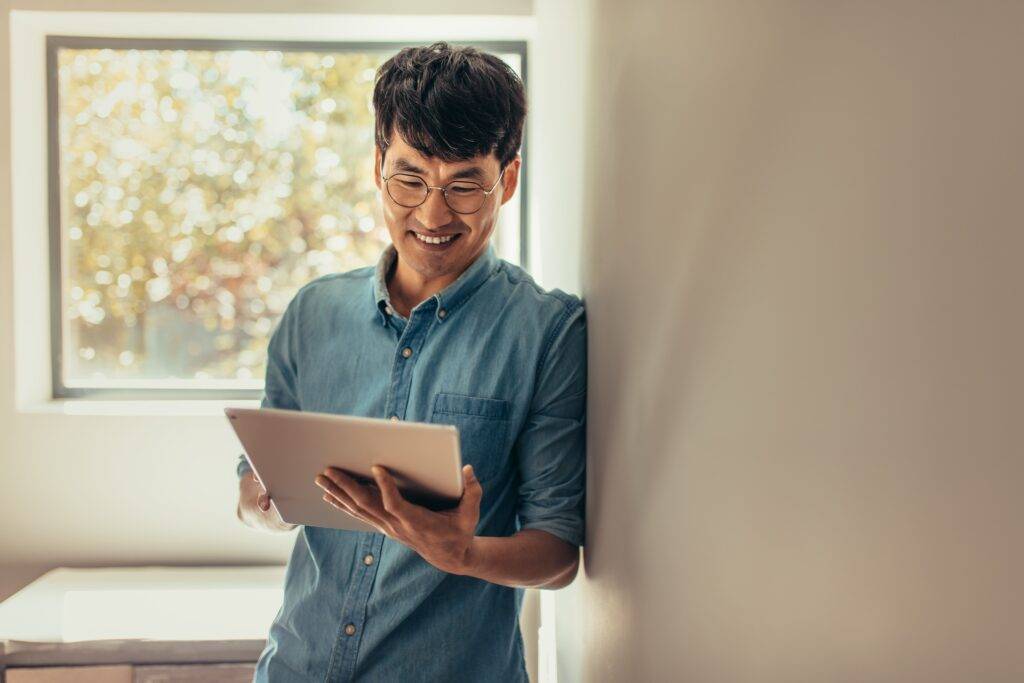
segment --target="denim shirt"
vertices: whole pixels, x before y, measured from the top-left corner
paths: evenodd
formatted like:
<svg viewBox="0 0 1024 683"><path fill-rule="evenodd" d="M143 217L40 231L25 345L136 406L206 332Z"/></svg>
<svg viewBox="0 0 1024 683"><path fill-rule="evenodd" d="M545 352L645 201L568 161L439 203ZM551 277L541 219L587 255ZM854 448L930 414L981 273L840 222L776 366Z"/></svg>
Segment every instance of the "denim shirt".
<svg viewBox="0 0 1024 683"><path fill-rule="evenodd" d="M457 425L463 462L472 464L483 489L477 536L510 536L520 529L540 529L574 545L582 545L585 474L586 335L584 310L580 299L559 290L543 291L523 269L497 258L491 245L448 287L417 305L405 319L392 308L385 280L397 256L391 244L375 266L321 277L304 286L292 300L269 341L264 407ZM256 681L527 681L518 621L522 590L443 572L400 543L381 534L300 526L286 574L283 604L274 621L256 671ZM248 468L243 458L238 465L239 476Z"/></svg>

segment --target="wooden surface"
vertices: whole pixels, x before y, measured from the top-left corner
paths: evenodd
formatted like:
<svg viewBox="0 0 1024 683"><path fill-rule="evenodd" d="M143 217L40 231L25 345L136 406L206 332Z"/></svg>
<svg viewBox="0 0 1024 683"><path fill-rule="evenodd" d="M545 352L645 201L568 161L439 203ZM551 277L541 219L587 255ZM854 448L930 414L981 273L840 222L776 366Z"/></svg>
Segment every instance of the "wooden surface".
<svg viewBox="0 0 1024 683"><path fill-rule="evenodd" d="M221 664L217 665L183 666L135 666L133 674L133 683L251 683L255 667L255 664Z"/></svg>
<svg viewBox="0 0 1024 683"><path fill-rule="evenodd" d="M6 670L6 683L251 683L255 666L249 662L228 664L200 665L89 666L16 668Z"/></svg>
<svg viewBox="0 0 1024 683"><path fill-rule="evenodd" d="M0 667L54 665L212 663L252 662L256 661L265 644L265 640L183 641L105 640L68 643L47 643L16 641L0 642Z"/></svg>
<svg viewBox="0 0 1024 683"><path fill-rule="evenodd" d="M38 669L12 669L6 671L6 683L133 683L132 677L133 673L131 666L100 666L96 667L49 667Z"/></svg>

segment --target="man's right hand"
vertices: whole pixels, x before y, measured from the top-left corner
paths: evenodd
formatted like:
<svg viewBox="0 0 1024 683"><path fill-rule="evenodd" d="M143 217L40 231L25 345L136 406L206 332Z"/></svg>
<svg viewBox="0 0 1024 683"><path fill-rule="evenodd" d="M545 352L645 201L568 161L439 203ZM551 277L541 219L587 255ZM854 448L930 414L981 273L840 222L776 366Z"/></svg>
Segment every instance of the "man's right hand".
<svg viewBox="0 0 1024 683"><path fill-rule="evenodd" d="M255 529L274 532L290 531L297 526L284 522L275 508L271 504L270 498L251 471L245 474L239 481L239 500L237 510L237 516L243 523Z"/></svg>

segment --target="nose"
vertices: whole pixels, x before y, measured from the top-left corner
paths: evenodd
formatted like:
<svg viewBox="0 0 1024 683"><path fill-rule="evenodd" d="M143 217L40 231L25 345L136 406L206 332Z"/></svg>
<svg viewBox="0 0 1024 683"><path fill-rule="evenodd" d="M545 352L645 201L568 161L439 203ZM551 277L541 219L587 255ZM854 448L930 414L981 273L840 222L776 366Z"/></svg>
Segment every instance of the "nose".
<svg viewBox="0 0 1024 683"><path fill-rule="evenodd" d="M440 190L432 189L429 193L425 202L417 207L415 216L419 223L425 228L431 230L436 230L452 222L453 218L453 214L445 202L443 194Z"/></svg>

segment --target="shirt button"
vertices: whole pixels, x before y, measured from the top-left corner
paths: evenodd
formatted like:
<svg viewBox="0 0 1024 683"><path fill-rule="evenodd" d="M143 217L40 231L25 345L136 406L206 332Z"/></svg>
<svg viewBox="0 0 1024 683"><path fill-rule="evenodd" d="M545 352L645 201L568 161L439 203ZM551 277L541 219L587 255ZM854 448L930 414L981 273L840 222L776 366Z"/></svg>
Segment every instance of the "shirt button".
<svg viewBox="0 0 1024 683"><path fill-rule="evenodd" d="M446 317L447 313L446 309L442 308L438 310L438 316L442 319Z"/></svg>
<svg viewBox="0 0 1024 683"><path fill-rule="evenodd" d="M411 348L407 347L402 350L402 355L404 358L408 358L412 356L413 355L413 351Z"/></svg>
<svg viewBox="0 0 1024 683"><path fill-rule="evenodd" d="M371 554L367 554L363 559L363 561L364 565L369 566L373 564L375 557Z"/></svg>
<svg viewBox="0 0 1024 683"><path fill-rule="evenodd" d="M400 419L397 415L393 415L390 417L390 421L395 422L401 421L400 420Z"/></svg>
<svg viewBox="0 0 1024 683"><path fill-rule="evenodd" d="M347 635L351 636L356 633L356 629L355 625L351 623L345 626L344 631Z"/></svg>
<svg viewBox="0 0 1024 683"><path fill-rule="evenodd" d="M387 315L393 315L394 313L393 309L389 306L385 306L385 311Z"/></svg>

